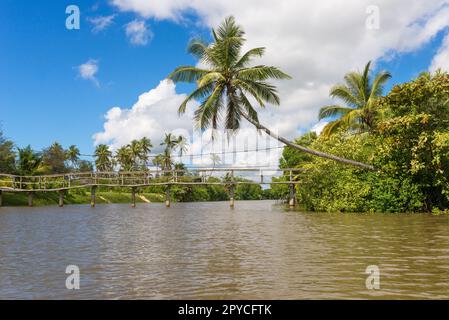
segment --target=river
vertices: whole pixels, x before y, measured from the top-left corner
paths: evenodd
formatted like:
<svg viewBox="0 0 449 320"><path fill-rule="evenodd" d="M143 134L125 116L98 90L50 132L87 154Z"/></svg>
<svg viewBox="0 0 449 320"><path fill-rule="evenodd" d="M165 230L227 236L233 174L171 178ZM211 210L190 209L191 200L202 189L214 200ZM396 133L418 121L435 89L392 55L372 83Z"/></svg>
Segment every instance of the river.
<svg viewBox="0 0 449 320"><path fill-rule="evenodd" d="M420 214L336 214L290 211L270 201L238 201L234 210L230 209L227 202L207 203L176 203L168 210L161 204L141 204L134 210L128 205L77 206L34 208L0 208L0 298L41 299L318 299L386 298L390 299L449 298L449 217ZM80 271L80 290L66 289L67 265L76 265ZM373 265L379 268L380 288L368 290L366 268Z"/></svg>

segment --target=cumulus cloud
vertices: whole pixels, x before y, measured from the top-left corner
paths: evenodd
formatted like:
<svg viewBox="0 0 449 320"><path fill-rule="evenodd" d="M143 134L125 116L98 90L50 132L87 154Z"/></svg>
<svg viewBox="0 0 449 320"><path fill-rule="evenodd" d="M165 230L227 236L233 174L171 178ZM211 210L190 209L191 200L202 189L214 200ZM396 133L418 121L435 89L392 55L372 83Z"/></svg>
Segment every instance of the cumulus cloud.
<svg viewBox="0 0 449 320"><path fill-rule="evenodd" d="M152 39L153 35L151 31L147 26L145 21L143 20L134 20L129 23L125 25L125 31L128 38L132 45L145 45Z"/></svg>
<svg viewBox="0 0 449 320"><path fill-rule="evenodd" d="M130 109L115 107L111 108L106 114L104 128L103 132L97 133L94 136L95 144L105 143L111 145L113 149L117 148L128 143L134 139L139 139L145 136L149 138L153 141L155 146L161 141L165 132L169 132L176 129L183 128L187 129L192 128L192 113L191 109L195 106L195 103L190 104L186 115L182 117L177 117L177 109L187 95L176 93L174 83L168 80L160 81L159 86L140 95L136 103Z"/></svg>
<svg viewBox="0 0 449 320"><path fill-rule="evenodd" d="M96 76L99 70L98 61L93 59L89 59L86 63L82 64L77 67L79 77L80 77L85 80L89 80L93 82L96 86L99 86L99 82Z"/></svg>
<svg viewBox="0 0 449 320"><path fill-rule="evenodd" d="M92 32L94 33L98 33L102 31L107 29L109 26L113 24L114 19L116 15L111 15L107 16L100 16L92 18L88 18L87 20L92 24L93 24Z"/></svg>
<svg viewBox="0 0 449 320"><path fill-rule="evenodd" d="M186 94L177 94L174 83L169 80L162 80L157 87L140 95L136 103L129 109L117 107L111 108L105 116L105 122L103 131L95 134L93 138L96 145L104 143L110 145L113 150L127 144L134 139L140 139L144 137L150 138L154 145L153 153L162 152L163 148L160 144L166 133L170 132L177 136L184 135L189 143L189 150L182 158L175 155L177 161L198 166L212 166L211 154L215 154L220 157L222 165L235 166L249 165L254 166L276 166L282 150L282 145L251 127L246 125L235 135L228 137L227 133L222 131L215 132L213 141L211 131L202 132L194 129L193 122L193 111L199 105L195 102L188 104L186 113L178 118L177 111L179 106L186 97Z"/></svg>
<svg viewBox="0 0 449 320"><path fill-rule="evenodd" d="M445 71L449 71L449 34L447 34L444 39L442 45L439 49L437 53L434 57L432 61L431 65L429 69L432 72L438 70L436 69L441 69Z"/></svg>

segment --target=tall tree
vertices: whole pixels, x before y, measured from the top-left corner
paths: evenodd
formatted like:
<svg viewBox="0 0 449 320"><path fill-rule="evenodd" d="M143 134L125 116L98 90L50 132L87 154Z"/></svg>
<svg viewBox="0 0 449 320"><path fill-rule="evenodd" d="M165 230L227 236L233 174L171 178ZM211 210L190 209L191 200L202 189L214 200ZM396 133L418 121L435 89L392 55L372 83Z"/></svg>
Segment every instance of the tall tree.
<svg viewBox="0 0 449 320"><path fill-rule="evenodd" d="M71 167L76 170L78 167L79 163L80 151L78 147L74 145L71 145L66 152L66 156L68 161L70 161Z"/></svg>
<svg viewBox="0 0 449 320"><path fill-rule="evenodd" d="M101 144L96 147L94 155L95 155L95 165L97 170L100 171L110 171L113 169L112 152L110 151L108 146L103 144Z"/></svg>
<svg viewBox="0 0 449 320"><path fill-rule="evenodd" d="M382 95L385 83L392 77L389 72L383 71L376 74L373 80L370 71L371 61L369 61L362 72L351 72L345 75L345 84L339 84L333 87L330 92L330 96L341 100L347 105L343 106L337 105L332 105L321 108L319 115L319 120L336 116L340 118L328 123L325 127L322 133L325 136L329 136L334 133L340 128L348 129L352 131L370 131L374 128L377 112L374 101Z"/></svg>
<svg viewBox="0 0 449 320"><path fill-rule="evenodd" d="M54 142L50 147L46 148L43 152L43 166L47 168L50 173L65 173L69 170L66 166L67 154L65 149L58 142Z"/></svg>
<svg viewBox="0 0 449 320"><path fill-rule="evenodd" d="M115 158L120 166L120 170L125 171L132 171L134 167L135 163L135 155L130 145L126 145L116 150Z"/></svg>
<svg viewBox="0 0 449 320"><path fill-rule="evenodd" d="M15 169L15 159L16 155L14 151L14 143L3 136L3 133L0 129L0 173L5 173L10 174L14 173Z"/></svg>
<svg viewBox="0 0 449 320"><path fill-rule="evenodd" d="M310 154L369 169L374 169L373 166L307 148L296 144L278 135L259 123L257 112L250 101L252 97L260 107L265 107L266 103L280 105L280 99L277 93L276 87L267 81L271 79L290 79L288 75L275 67L262 65L250 66L252 58L264 56L265 48L254 48L241 55L241 51L245 41L243 29L237 25L233 17L229 17L216 29L212 30L214 42L209 44L197 39L190 42L188 51L199 59L204 68L192 66L180 66L168 76L175 82L193 82L197 84L197 88L186 98L179 108L179 114L185 113L188 102L194 99L200 100L200 104L195 113L194 118L199 128L204 129L210 128L217 129L220 122L224 116L225 128L235 132L240 126L241 118L245 119L257 128L283 143L291 147Z"/></svg>
<svg viewBox="0 0 449 320"><path fill-rule="evenodd" d="M28 147L22 148L18 148L18 153L17 170L20 175L35 175L38 171L42 163L42 157L40 153L36 152L32 149L30 145L26 146Z"/></svg>

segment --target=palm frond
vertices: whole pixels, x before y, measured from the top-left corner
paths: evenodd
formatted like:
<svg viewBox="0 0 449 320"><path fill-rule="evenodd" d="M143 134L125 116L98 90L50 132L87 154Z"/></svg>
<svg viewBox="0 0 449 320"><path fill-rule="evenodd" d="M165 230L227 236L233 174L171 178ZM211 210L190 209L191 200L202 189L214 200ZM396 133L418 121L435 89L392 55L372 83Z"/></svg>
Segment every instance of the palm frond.
<svg viewBox="0 0 449 320"><path fill-rule="evenodd" d="M261 65L240 70L237 74L237 77L242 79L254 81L263 81L269 79L291 79L291 77L277 68L270 66L265 66Z"/></svg>
<svg viewBox="0 0 449 320"><path fill-rule="evenodd" d="M321 108L319 114L319 120L326 118L345 115L353 110L352 108L337 106L339 105L329 105L331 106L326 106Z"/></svg>
<svg viewBox="0 0 449 320"><path fill-rule="evenodd" d="M193 66L182 66L177 68L167 77L170 79L175 82L187 82L191 83L196 81L209 72L207 70L203 70Z"/></svg>
<svg viewBox="0 0 449 320"><path fill-rule="evenodd" d="M265 47L257 47L259 48L255 48L251 49L244 54L243 55L237 62L234 66L235 69L246 67L253 57L261 57L264 55L265 51Z"/></svg>

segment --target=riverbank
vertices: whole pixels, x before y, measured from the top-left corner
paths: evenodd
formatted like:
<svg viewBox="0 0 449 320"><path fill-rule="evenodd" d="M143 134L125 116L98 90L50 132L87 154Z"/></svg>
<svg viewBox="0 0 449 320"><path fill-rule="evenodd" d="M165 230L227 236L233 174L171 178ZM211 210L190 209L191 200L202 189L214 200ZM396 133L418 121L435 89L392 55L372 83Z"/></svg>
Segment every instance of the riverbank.
<svg viewBox="0 0 449 320"><path fill-rule="evenodd" d="M122 204L131 202L131 194L128 192L106 191L99 191L96 195L96 204ZM28 206L28 198L26 193L15 193L3 192L3 202L2 206L7 207L23 207ZM54 192L36 192L33 198L33 206L37 207L58 205L59 199L58 193ZM68 192L64 197L64 205L81 204L90 204L90 191L79 190L75 192ZM136 194L136 203L161 202L165 201L165 195L154 193L148 193L145 192Z"/></svg>

